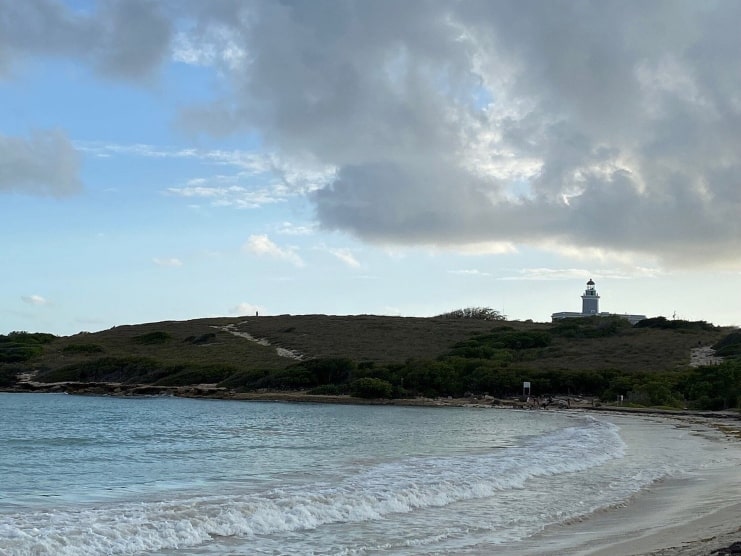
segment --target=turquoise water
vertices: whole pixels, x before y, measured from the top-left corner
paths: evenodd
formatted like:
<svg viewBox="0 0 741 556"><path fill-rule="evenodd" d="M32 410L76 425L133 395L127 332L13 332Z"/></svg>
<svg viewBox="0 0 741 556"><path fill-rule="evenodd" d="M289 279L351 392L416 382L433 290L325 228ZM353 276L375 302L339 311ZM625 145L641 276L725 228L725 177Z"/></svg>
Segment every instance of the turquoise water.
<svg viewBox="0 0 741 556"><path fill-rule="evenodd" d="M162 398L87 397L45 394L0 394L0 553L13 555L42 554L465 554L508 553L554 524L567 523L620 503L667 477L688 477L727 462L728 453L718 452L718 443L693 432L650 421L596 418L575 412L264 403Z"/></svg>

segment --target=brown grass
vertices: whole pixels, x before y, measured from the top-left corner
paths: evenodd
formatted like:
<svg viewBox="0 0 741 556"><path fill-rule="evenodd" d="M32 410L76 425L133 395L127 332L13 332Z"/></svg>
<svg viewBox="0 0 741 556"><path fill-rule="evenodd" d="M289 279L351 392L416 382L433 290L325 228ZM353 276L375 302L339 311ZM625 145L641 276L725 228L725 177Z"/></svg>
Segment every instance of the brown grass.
<svg viewBox="0 0 741 556"><path fill-rule="evenodd" d="M300 353L306 358L347 357L357 362L372 361L379 363L404 362L409 359L434 359L448 352L455 343L504 325L523 330L549 330L550 324L526 322L498 322L467 319L417 318L377 316L280 315L276 316L201 319L186 321L170 321L118 327L103 331L60 338L46 347L43 356L33 362L36 368L53 369L72 363L104 357L149 357L166 364L224 364L240 369L278 369L293 364L294 360L278 356L275 348L280 347ZM601 370L609 368L626 371L672 370L689 365L690 349L701 344L711 344L727 334L728 330L688 331L625 328L616 336L592 339L555 338L551 346L530 352L512 366L543 369ZM163 344L148 345L137 343L136 336L164 331L171 338ZM93 354L63 352L64 348L73 344L98 345L104 351ZM233 329L268 341L272 345L264 346L221 330L226 325L233 325ZM212 342L195 344L186 339L214 333Z"/></svg>

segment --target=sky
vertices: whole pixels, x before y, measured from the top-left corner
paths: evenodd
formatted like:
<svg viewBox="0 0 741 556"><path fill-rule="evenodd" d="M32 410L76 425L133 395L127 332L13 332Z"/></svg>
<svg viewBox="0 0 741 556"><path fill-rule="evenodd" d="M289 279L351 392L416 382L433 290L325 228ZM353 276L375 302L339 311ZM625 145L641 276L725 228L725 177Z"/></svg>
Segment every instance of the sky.
<svg viewBox="0 0 741 556"><path fill-rule="evenodd" d="M511 319L547 322L554 311L579 311L586 280L594 279L602 311L704 320L720 325L741 325L741 1L583 0L282 0L0 0L0 334L20 329L66 335L127 324L218 316L303 314L431 316L466 307L491 307Z"/></svg>

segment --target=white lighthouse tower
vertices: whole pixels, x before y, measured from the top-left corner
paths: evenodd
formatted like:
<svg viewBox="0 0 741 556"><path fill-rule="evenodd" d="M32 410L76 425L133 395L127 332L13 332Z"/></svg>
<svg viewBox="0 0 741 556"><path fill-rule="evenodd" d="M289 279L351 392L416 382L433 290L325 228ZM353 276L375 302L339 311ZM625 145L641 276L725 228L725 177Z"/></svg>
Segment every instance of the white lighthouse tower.
<svg viewBox="0 0 741 556"><path fill-rule="evenodd" d="M591 278L587 283L585 292L582 296L582 315L595 315L599 314L599 300L600 296L597 294L594 281Z"/></svg>

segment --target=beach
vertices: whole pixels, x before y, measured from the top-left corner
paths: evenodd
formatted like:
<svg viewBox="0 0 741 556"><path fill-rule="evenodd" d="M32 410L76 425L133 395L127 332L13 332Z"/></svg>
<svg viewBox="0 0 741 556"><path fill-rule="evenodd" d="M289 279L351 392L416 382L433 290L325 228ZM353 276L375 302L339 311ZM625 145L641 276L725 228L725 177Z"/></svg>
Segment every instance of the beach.
<svg viewBox="0 0 741 556"><path fill-rule="evenodd" d="M625 504L605 512L600 512L583 521L567 525L570 539L549 547L550 531L533 540L532 547L520 554L591 556L697 556L741 554L741 484L737 470L728 469L723 472L707 476L701 484L692 485L683 480L667 480L651 487ZM680 427L692 429L699 434L708 434L721 444L727 443L732 450L741 438L741 420L732 413L712 417L689 414L668 416L657 411L624 409L620 413L642 415L660 415ZM616 408L612 408L601 413L614 413Z"/></svg>

